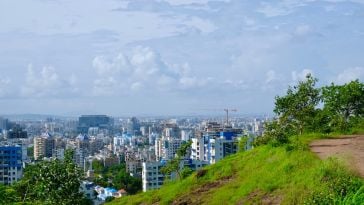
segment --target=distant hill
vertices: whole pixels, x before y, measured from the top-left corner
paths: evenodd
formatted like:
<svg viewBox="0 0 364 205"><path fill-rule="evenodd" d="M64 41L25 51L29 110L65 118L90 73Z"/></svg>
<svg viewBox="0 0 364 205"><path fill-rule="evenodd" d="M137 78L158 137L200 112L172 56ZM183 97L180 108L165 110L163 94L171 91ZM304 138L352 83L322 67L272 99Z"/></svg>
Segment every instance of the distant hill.
<svg viewBox="0 0 364 205"><path fill-rule="evenodd" d="M76 117L68 116L49 115L45 114L15 114L11 115L7 114L8 115L4 114L6 115L0 115L0 117L2 117L6 118L10 120L17 121L24 121L29 120L36 121L45 120L49 118L56 119L77 119Z"/></svg>
<svg viewBox="0 0 364 205"><path fill-rule="evenodd" d="M170 182L162 186L161 190L151 191L115 200L109 204L211 204L303 204L330 204L336 201L342 204L359 204L364 201L364 181L346 169L338 160L330 158L322 161L313 153L309 149L308 143L314 139L327 136L315 135L301 136L301 140L285 146L275 147L268 145L261 146L249 151L236 154L228 157L216 164L207 167L202 171L195 173L186 179L175 182ZM344 203L343 200L353 200L353 203ZM356 192L356 198L352 198Z"/></svg>

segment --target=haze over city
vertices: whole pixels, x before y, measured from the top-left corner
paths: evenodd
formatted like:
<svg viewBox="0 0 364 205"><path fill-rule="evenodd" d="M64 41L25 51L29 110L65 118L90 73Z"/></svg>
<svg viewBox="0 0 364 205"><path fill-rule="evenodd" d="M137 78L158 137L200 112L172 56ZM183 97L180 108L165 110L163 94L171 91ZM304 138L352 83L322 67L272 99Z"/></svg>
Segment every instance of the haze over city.
<svg viewBox="0 0 364 205"><path fill-rule="evenodd" d="M1 0L0 5L0 96L1 114L20 114L27 113L69 115L76 116L82 114L135 115L175 115L209 113L208 109L235 108L241 113L270 113L274 105L274 96L283 94L289 85L294 85L309 72L319 79L319 85L332 83L342 84L357 79L364 80L364 1L319 0L252 1L232 0L82 0L77 1L43 0Z"/></svg>

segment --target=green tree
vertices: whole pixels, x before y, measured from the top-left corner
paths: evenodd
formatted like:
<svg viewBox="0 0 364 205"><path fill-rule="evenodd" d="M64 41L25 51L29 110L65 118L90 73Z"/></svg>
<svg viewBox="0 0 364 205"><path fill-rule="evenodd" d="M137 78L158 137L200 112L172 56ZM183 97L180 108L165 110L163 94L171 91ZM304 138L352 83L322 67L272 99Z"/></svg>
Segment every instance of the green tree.
<svg viewBox="0 0 364 205"><path fill-rule="evenodd" d="M132 176L129 176L131 175L124 170L126 169L121 169L114 179L113 182L114 186L118 189L124 188L129 194L134 194L142 190L142 181L139 179Z"/></svg>
<svg viewBox="0 0 364 205"><path fill-rule="evenodd" d="M23 178L16 187L18 192L22 194L22 202L35 202L45 204L84 204L85 202L83 194L79 192L80 182L82 175L80 170L68 157L63 161L56 160L48 161L43 161L34 165L30 165L26 168L25 173Z"/></svg>
<svg viewBox="0 0 364 205"><path fill-rule="evenodd" d="M359 82L359 80L355 80L343 85L336 85L332 83L330 86L326 86L322 88L322 93L324 105L324 109L329 112L330 118L330 125L339 129L343 131L349 129L350 120L360 117L363 117L364 113L364 84Z"/></svg>
<svg viewBox="0 0 364 205"><path fill-rule="evenodd" d="M12 203L20 201L20 198L15 189L12 189L14 188L10 186L6 186L2 184L0 184L0 204L12 204Z"/></svg>
<svg viewBox="0 0 364 205"><path fill-rule="evenodd" d="M178 176L178 179L182 179L183 177L180 168L180 164L187 154L189 149L190 149L192 142L193 141L189 141L182 144L181 147L177 150L176 157L171 160L169 160L165 166L161 169L161 172L165 175L169 175L173 173L174 172L176 172Z"/></svg>
<svg viewBox="0 0 364 205"><path fill-rule="evenodd" d="M314 78L309 73L304 81L299 81L298 85L293 87L289 87L287 92L285 96L278 96L274 99L276 100L274 112L278 115L279 119L279 124L285 126L288 124L298 133L296 134L302 134L306 129L310 129L312 126L313 119L317 112L316 107L320 101L320 89L315 87L317 80L318 79Z"/></svg>

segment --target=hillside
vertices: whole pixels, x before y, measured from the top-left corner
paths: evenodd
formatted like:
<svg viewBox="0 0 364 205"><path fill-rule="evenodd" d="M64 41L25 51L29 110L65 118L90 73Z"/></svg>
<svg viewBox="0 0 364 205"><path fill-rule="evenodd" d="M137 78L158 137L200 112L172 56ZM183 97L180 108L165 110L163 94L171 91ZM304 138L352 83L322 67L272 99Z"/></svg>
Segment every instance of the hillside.
<svg viewBox="0 0 364 205"><path fill-rule="evenodd" d="M334 202L342 202L342 204L359 204L364 201L364 189L359 187L363 187L364 181L357 176L343 165L342 161L335 158L330 158L322 160L309 149L309 144L312 140L327 137L320 135L311 135L303 137L301 136L299 142L297 140L285 146L274 147L270 145L266 145L260 146L255 149L230 156L219 162L200 171L181 181L167 183L160 190L148 192L115 200L109 204L222 204L274 204L331 204ZM354 203L343 203L349 201Z"/></svg>

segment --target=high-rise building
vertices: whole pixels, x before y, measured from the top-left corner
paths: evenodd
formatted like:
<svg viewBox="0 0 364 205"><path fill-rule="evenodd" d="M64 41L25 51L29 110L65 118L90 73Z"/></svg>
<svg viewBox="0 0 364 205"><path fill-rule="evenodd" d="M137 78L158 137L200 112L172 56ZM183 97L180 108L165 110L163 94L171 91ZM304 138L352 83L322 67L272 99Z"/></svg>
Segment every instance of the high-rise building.
<svg viewBox="0 0 364 205"><path fill-rule="evenodd" d="M161 171L162 167L166 164L163 162L143 162L142 165L142 183L143 191L145 192L149 190L155 189L159 189L163 184L164 179L164 175Z"/></svg>
<svg viewBox="0 0 364 205"><path fill-rule="evenodd" d="M163 160L161 159L168 160L172 159L174 158L177 151L180 147L182 143L182 140L174 138L168 137L162 137L161 139L157 139L155 145L155 153L157 160Z"/></svg>
<svg viewBox="0 0 364 205"><path fill-rule="evenodd" d="M19 125L15 125L12 129L11 128L7 134L7 138L10 139L23 138L27 138L28 135L27 132L22 129Z"/></svg>
<svg viewBox="0 0 364 205"><path fill-rule="evenodd" d="M21 145L0 144L0 183L3 184L7 185L12 184L17 181L22 177L23 171L22 163L23 161L22 149Z"/></svg>
<svg viewBox="0 0 364 205"><path fill-rule="evenodd" d="M77 128L79 133L87 134L89 132L89 128L97 128L101 130L105 129L107 130L111 130L114 124L114 122L113 118L110 117L105 115L84 115L80 117L79 118L78 126Z"/></svg>
<svg viewBox="0 0 364 205"><path fill-rule="evenodd" d="M8 130L9 128L9 123L8 119L1 117L0 118L0 130Z"/></svg>
<svg viewBox="0 0 364 205"><path fill-rule="evenodd" d="M53 153L53 151L55 148L55 141L53 137L48 133L45 133L40 136L36 137L34 137L34 159L36 160L40 159L44 157L52 157Z"/></svg>
<svg viewBox="0 0 364 205"><path fill-rule="evenodd" d="M141 133L140 128L140 124L138 119L135 117L131 117L133 118L128 119L127 126L127 134L134 135L142 134Z"/></svg>
<svg viewBox="0 0 364 205"><path fill-rule="evenodd" d="M229 155L236 153L238 150L239 135L240 137L243 133L243 129L237 129L230 127L226 126L222 126L216 123L208 123L203 129L200 136L195 136L197 137L192 138L191 153L191 159L207 161L209 164L213 164L217 162L223 158Z"/></svg>

